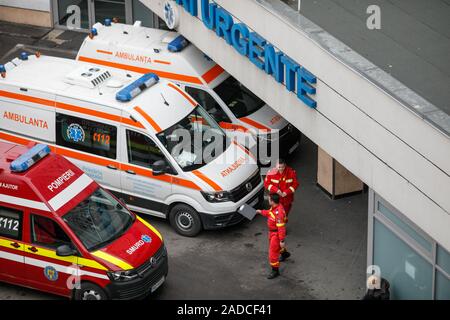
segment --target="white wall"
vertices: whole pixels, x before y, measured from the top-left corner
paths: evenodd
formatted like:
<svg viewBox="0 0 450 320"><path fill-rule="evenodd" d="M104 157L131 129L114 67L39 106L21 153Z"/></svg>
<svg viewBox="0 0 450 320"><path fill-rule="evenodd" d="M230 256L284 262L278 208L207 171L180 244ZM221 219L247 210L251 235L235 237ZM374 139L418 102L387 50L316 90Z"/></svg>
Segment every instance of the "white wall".
<svg viewBox="0 0 450 320"><path fill-rule="evenodd" d="M50 12L50 1L52 0L0 0L0 6L6 6L15 7L19 8L36 10Z"/></svg>
<svg viewBox="0 0 450 320"><path fill-rule="evenodd" d="M270 12L253 0L230 1L226 0L215 1L285 53L317 76L317 110L310 109L271 77L255 67L248 59L240 55L222 39L206 28L201 21L182 10L179 31L234 76L300 129L307 136L367 184L450 251L450 139L437 130L390 95L341 62L305 34L289 25L286 21ZM163 16L162 5L163 1L140 0L158 15Z"/></svg>

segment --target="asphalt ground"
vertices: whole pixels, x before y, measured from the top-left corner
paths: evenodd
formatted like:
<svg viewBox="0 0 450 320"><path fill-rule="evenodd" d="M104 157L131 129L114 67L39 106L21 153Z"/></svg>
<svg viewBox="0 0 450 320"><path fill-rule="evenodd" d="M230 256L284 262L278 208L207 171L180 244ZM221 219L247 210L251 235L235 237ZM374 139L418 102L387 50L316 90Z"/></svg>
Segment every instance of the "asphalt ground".
<svg viewBox="0 0 450 320"><path fill-rule="evenodd" d="M331 200L316 184L317 158L317 146L304 136L299 150L287 161L297 172L300 184L289 220L287 242L288 248L292 255L281 267L281 276L273 280L267 280L265 276L269 273L267 228L265 218L258 216L252 221L218 231L205 231L195 238L185 238L175 233L166 220L147 216L146 219L162 233L169 253L169 273L166 283L149 299L360 299L365 291L365 278L367 243L367 192L337 200ZM0 63L4 63L16 56L23 50L31 52L37 49L43 53L73 58L85 34L74 32L62 32L55 30L29 28L0 22ZM12 285L0 283L0 299L59 299L59 297Z"/></svg>

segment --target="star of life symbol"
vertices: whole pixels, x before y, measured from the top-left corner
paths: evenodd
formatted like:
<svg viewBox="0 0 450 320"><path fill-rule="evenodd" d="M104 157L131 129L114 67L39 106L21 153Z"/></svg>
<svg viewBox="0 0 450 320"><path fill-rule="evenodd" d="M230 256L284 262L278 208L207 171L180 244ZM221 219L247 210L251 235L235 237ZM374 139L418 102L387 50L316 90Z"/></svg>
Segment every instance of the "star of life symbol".
<svg viewBox="0 0 450 320"><path fill-rule="evenodd" d="M178 23L177 18L176 6L175 8L173 4L173 3L169 1L166 1L164 5L164 19L166 23L166 24L169 28L170 29L175 29Z"/></svg>
<svg viewBox="0 0 450 320"><path fill-rule="evenodd" d="M85 137L85 133L82 127L78 124L71 124L67 129L67 135L69 139L75 142L77 142L84 141Z"/></svg>

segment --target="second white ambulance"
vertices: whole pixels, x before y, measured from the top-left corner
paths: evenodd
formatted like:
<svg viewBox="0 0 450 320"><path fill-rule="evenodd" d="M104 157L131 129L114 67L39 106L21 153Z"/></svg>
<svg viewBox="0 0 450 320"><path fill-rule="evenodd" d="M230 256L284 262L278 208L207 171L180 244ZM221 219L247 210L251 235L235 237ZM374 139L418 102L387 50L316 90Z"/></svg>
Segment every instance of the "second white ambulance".
<svg viewBox="0 0 450 320"><path fill-rule="evenodd" d="M268 165L270 161L276 159L278 150L282 157L292 154L299 146L301 135L300 131L254 94L247 88L179 34L175 32L142 27L138 20L133 26L119 23L112 23L110 19L106 19L104 24L96 23L93 27L90 37L86 37L77 55L78 60L123 70L145 73L151 72L178 84L204 107L219 124L224 129L241 143L250 148L253 153L257 155L261 165Z"/></svg>
<svg viewBox="0 0 450 320"><path fill-rule="evenodd" d="M158 78L155 74L140 74L109 69L83 62L53 57L29 55L25 53L0 68L0 140L21 144L40 142L50 145L53 151L68 158L95 180L127 203L132 210L170 219L172 225L181 235L194 236L202 229L214 229L238 223L243 219L236 211L244 202L255 207L263 200L263 187L259 169L253 156L248 150L229 138L205 110L175 84ZM184 143L184 147L180 148L180 141Z"/></svg>

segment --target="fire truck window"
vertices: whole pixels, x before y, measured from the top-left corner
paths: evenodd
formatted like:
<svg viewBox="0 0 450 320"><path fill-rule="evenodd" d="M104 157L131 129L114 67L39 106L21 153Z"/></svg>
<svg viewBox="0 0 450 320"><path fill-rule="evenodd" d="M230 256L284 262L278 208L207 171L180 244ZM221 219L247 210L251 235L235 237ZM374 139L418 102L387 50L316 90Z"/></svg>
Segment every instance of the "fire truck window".
<svg viewBox="0 0 450 320"><path fill-rule="evenodd" d="M56 143L62 146L86 152L113 159L116 159L116 144L117 128L111 125L81 118L58 113L56 115Z"/></svg>
<svg viewBox="0 0 450 320"><path fill-rule="evenodd" d="M189 93L217 122L224 122L231 123L231 120L215 99L207 92L201 89L186 86L185 91Z"/></svg>
<svg viewBox="0 0 450 320"><path fill-rule="evenodd" d="M0 207L0 236L8 238L17 240L21 240L22 232L21 233L22 225L22 212L20 211L3 207Z"/></svg>
<svg viewBox="0 0 450 320"><path fill-rule="evenodd" d="M31 223L32 233L32 243L37 244L56 249L59 246L65 244L70 244L71 242L69 238L66 234L56 222L51 219L44 217L36 215L32 215Z"/></svg>
<svg viewBox="0 0 450 320"><path fill-rule="evenodd" d="M152 164L156 161L161 160L165 160L165 156L156 144L147 136L137 132L129 130L127 130L127 135L128 157L129 163L151 168Z"/></svg>

